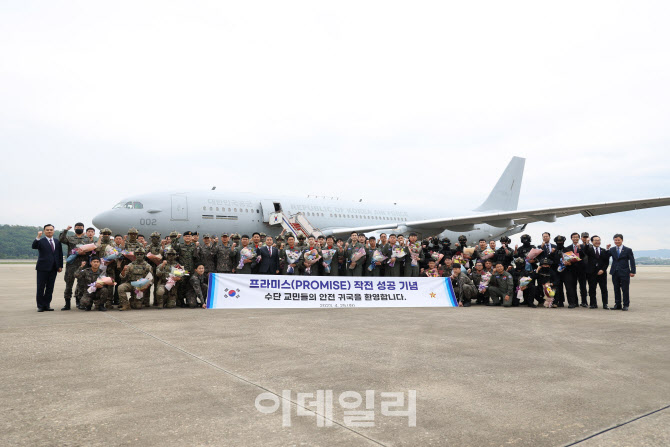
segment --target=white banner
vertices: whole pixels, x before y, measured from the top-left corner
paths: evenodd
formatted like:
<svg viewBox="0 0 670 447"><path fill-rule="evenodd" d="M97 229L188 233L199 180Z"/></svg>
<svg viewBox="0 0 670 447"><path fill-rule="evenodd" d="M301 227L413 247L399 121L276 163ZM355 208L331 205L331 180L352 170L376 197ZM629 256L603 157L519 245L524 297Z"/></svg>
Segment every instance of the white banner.
<svg viewBox="0 0 670 447"><path fill-rule="evenodd" d="M209 279L207 309L244 308L311 308L376 307L456 307L457 303L450 278L436 278L372 277L287 276L235 274L211 273Z"/></svg>

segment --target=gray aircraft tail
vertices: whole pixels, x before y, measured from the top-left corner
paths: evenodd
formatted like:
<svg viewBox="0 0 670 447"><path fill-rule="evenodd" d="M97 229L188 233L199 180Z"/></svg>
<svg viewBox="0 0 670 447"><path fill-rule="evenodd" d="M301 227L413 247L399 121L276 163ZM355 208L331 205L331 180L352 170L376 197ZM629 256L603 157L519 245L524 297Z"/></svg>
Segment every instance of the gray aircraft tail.
<svg viewBox="0 0 670 447"><path fill-rule="evenodd" d="M513 157L486 200L477 208L473 211L512 211L517 209L521 185L525 163L525 158Z"/></svg>

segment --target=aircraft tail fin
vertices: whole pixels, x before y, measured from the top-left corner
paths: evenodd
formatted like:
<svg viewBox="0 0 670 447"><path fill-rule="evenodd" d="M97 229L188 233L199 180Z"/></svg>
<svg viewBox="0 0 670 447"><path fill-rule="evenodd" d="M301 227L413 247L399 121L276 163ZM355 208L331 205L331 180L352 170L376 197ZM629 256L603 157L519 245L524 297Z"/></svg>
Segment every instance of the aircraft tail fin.
<svg viewBox="0 0 670 447"><path fill-rule="evenodd" d="M509 163L486 200L477 208L473 211L510 211L517 210L520 191L525 164L525 158L515 156Z"/></svg>

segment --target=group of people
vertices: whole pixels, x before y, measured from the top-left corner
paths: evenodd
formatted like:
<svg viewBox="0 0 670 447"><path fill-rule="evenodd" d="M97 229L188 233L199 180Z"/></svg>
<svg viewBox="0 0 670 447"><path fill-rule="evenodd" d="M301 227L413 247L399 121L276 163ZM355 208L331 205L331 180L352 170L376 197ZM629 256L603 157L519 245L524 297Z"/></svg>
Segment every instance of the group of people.
<svg viewBox="0 0 670 447"><path fill-rule="evenodd" d="M464 234L453 247L449 238L430 237L420 241L417 234L380 234L379 239L352 232L346 241L332 236L279 235L275 238L256 232L252 236L222 233L219 238L204 233L202 243L197 232L187 231L182 235L173 230L165 239L157 232L152 233L148 240L133 227L124 235L114 235L108 227L102 229L96 241L94 229L77 222L71 235L69 226L59 234L57 251L53 241L54 227L48 224L33 243L33 248L41 250L38 262L38 311L49 310L55 275L63 266L61 243L67 246L68 259L65 269L65 306L60 310L70 310L73 292L78 309L91 310L93 306L102 311L116 306L122 311L147 307L205 307L209 273L329 276L414 277L448 277L460 306L468 307L474 304L511 307L522 305L537 307L536 302L547 307L577 307L598 308L596 293L600 286L603 308L608 310L607 270L609 266L615 293L615 309L628 310L630 278L636 274L633 250L623 246L623 236L618 234L613 237L614 246L601 247L600 236L573 232L567 245L565 237L543 233L541 243L534 247L530 235L521 235L522 246L511 247L511 240L504 235L499 241L480 239L475 246L469 246Z"/></svg>

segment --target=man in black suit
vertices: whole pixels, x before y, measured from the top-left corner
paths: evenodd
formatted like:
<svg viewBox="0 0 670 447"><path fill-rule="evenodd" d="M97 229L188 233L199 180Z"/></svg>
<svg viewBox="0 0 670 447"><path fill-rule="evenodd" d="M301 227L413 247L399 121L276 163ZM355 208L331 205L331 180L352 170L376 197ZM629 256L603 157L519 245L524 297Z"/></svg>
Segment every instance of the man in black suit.
<svg viewBox="0 0 670 447"><path fill-rule="evenodd" d="M582 261L578 261L573 264L567 265L564 271L565 275L565 284L567 299L570 308L574 308L578 306L577 286L579 273L582 268ZM579 233L571 233L572 244L565 246L563 253L571 251L582 259L584 254L583 252L582 245L579 243L580 239Z"/></svg>
<svg viewBox="0 0 670 447"><path fill-rule="evenodd" d="M556 249L556 245L551 243L550 238L550 233L544 232L542 235L542 243L536 246L544 251L544 255L539 255L538 258L543 257L550 258L552 254Z"/></svg>
<svg viewBox="0 0 670 447"><path fill-rule="evenodd" d="M53 238L54 232L54 225L48 224L43 227L45 238L42 238L43 231L39 231L37 237L32 244L32 249L38 249L38 259L36 264L37 278L37 290L36 299L38 312L49 311L55 310L50 307L54 285L57 274L62 271L63 263L63 256L61 244Z"/></svg>
<svg viewBox="0 0 670 447"><path fill-rule="evenodd" d="M620 310L627 311L629 306L629 292L630 278L634 277L636 273L636 268L634 255L632 249L623 246L623 238L622 234L614 234L614 238L615 247L608 246L612 259L610 271L614 288L615 298L615 305L611 310ZM622 292L623 294L623 306L622 303Z"/></svg>
<svg viewBox="0 0 670 447"><path fill-rule="evenodd" d="M584 261L577 264L577 272L581 302L581 307L588 307L587 302L587 296L589 296L587 285L588 279L587 280L586 268L588 261L588 255L587 248L591 246L588 232L582 232L581 235L583 256L581 261Z"/></svg>
<svg viewBox="0 0 670 447"><path fill-rule="evenodd" d="M279 274L279 252L277 248L273 246L273 239L271 236L267 236L265 245L260 248L260 253L261 259L258 271L259 274L265 274L274 275Z"/></svg>
<svg viewBox="0 0 670 447"><path fill-rule="evenodd" d="M608 309L607 271L609 265L610 251L601 247L601 240L599 236L595 235L591 237L591 244L585 246L584 250L587 256L585 268L588 284L589 292L590 308L593 309L597 308L596 287L599 286L601 291L603 309Z"/></svg>

